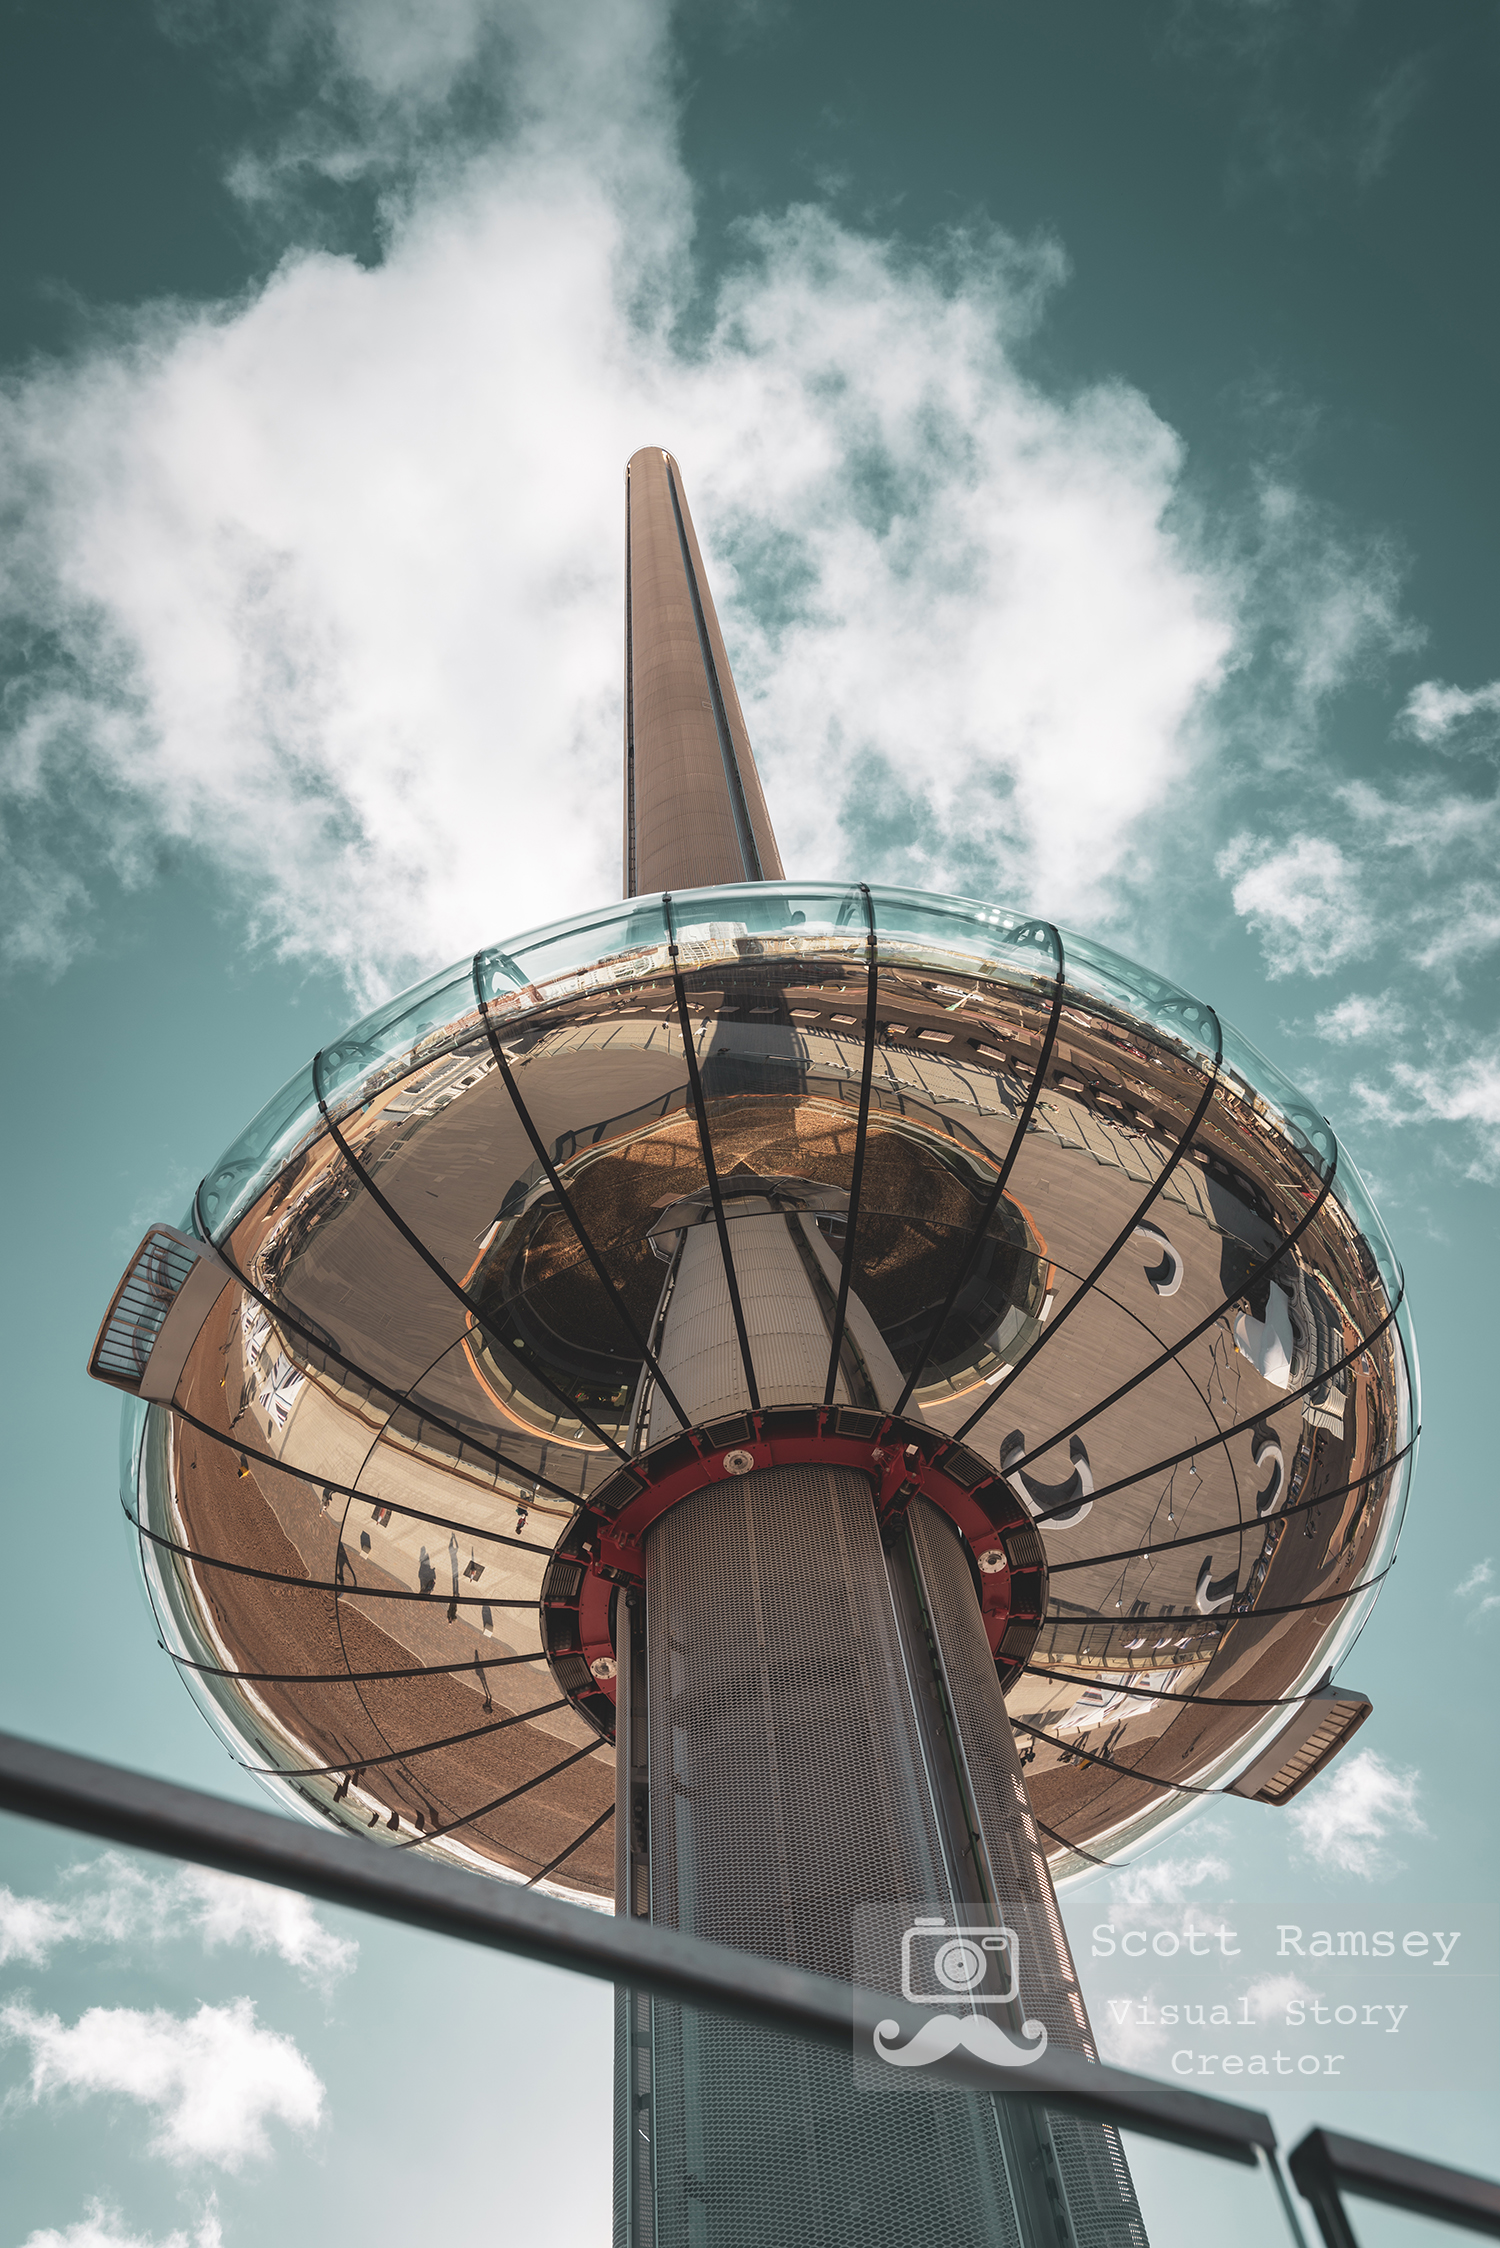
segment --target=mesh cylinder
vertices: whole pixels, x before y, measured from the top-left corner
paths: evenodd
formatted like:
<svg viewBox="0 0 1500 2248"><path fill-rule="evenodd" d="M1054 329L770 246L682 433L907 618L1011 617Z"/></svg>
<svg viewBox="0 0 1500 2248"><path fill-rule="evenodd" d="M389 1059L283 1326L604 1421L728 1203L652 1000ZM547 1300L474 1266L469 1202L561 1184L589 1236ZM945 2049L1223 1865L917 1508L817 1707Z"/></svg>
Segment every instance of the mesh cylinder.
<svg viewBox="0 0 1500 2248"><path fill-rule="evenodd" d="M849 1974L851 1915L864 1902L944 1895L947 1883L900 1632L865 1478L840 1470L796 1466L753 1474L702 1493L666 1515L647 1541L652 1919L827 1974ZM908 2248L915 2222L934 2248L1021 2247L994 2102L922 2082L861 2090L849 2055L679 2007L652 2008L655 2248L739 2248L813 2239L832 2248Z"/></svg>
<svg viewBox="0 0 1500 2248"><path fill-rule="evenodd" d="M1098 2058L1083 1998L1031 1808L965 1551L945 1516L920 1499L909 1515L911 1550L948 1707L961 1783L973 1809L988 1864L992 1902L1021 1935L1021 2011L1046 2023L1050 2042ZM1110 2125L1049 2113L1045 2126L1056 2178L1078 2248L1144 2248L1146 2236L1118 2132Z"/></svg>

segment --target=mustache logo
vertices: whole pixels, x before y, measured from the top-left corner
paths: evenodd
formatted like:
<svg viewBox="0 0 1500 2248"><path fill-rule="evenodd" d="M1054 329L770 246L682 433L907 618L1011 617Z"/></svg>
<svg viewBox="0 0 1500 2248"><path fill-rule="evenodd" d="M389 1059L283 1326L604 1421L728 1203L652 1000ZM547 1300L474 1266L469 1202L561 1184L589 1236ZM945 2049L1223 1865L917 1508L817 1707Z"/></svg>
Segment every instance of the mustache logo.
<svg viewBox="0 0 1500 2248"><path fill-rule="evenodd" d="M913 2068L931 2064L961 2049L993 2066L1007 2068L1028 2066L1047 2050L1048 2036L1044 2023L1029 2019L1022 2024L1022 2037L1037 2041L1024 2048L1013 2042L996 2021L986 2016L939 2013L929 2018L904 2047L888 2042L900 2036L899 2024L890 2019L877 2024L874 2034L875 2050L884 2061L899 2068Z"/></svg>

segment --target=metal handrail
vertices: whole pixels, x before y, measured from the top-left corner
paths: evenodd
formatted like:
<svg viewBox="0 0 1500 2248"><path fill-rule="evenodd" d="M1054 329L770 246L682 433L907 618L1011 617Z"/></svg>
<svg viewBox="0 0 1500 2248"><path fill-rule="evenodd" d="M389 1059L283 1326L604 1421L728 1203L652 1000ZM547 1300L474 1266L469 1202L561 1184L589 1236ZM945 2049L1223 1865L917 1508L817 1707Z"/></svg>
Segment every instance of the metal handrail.
<svg viewBox="0 0 1500 2248"><path fill-rule="evenodd" d="M614 1916L431 1858L386 1848L0 1732L0 1810L302 1892L330 1904L364 1911L606 1981L849 2049L856 2040L868 2047L882 2022L910 2037L929 2016L903 1999L853 1986L637 1919ZM1276 2146L1274 2128L1262 2113L1053 2048L1000 2086L993 2067L957 2052L928 2072L954 2083L1125 2126L1143 2134L1249 2165Z"/></svg>

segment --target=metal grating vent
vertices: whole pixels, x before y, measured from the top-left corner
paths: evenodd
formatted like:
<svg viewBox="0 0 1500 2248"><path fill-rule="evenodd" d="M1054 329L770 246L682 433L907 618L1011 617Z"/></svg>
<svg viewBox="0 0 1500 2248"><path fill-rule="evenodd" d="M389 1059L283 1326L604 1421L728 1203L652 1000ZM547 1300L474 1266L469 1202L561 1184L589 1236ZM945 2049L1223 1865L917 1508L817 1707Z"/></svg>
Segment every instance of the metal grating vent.
<svg viewBox="0 0 1500 2248"><path fill-rule="evenodd" d="M849 1471L793 1466L760 1472L698 1494L663 1517L648 1541L647 1588L653 1918L820 1972L848 1976L852 1911L861 1904L945 1894L940 1845L892 1600L866 1479ZM746 2248L750 2242L809 2240L824 2248L910 2248L914 2208L930 2248L1022 2248L995 2110L990 2100L906 2080L873 2091L859 2082L849 2056L682 2008L655 2005L652 2032L655 2248Z"/></svg>
<svg viewBox="0 0 1500 2248"><path fill-rule="evenodd" d="M1355 1691L1322 1690L1310 1698L1269 1747L1231 1787L1229 1791L1277 1807L1285 1805L1325 1769L1372 1712L1371 1699Z"/></svg>
<svg viewBox="0 0 1500 2248"><path fill-rule="evenodd" d="M112 1299L93 1349L88 1370L92 1377L137 1393L155 1343L178 1294L198 1260L198 1251L174 1232L158 1226L145 1237Z"/></svg>

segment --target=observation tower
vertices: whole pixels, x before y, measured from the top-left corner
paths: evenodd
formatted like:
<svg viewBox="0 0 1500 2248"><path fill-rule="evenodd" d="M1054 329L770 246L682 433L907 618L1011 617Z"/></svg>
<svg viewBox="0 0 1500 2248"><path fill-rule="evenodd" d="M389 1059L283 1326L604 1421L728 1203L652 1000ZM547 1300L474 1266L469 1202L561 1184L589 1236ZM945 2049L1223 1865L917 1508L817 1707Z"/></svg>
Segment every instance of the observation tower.
<svg viewBox="0 0 1500 2248"><path fill-rule="evenodd" d="M623 901L480 950L322 1047L206 1175L182 1224L152 1227L109 1305L89 1371L125 1391L121 1490L164 1646L234 1755L305 1816L879 1988L932 1969L945 1934L1003 1928L1005 1991L938 1977L955 2004L998 2024L1016 2069L1042 2041L1094 2052L1053 1884L1131 1855L1216 1793L1282 1806L1345 1745L1371 1705L1333 1679L1392 1561L1416 1443L1416 1360L1398 1265L1366 1191L1323 1116L1208 1006L1089 940L998 905L854 883L786 880L676 463L650 448L627 466ZM618 2002L616 2236L631 2248L892 2240L975 2241L1131 2248L1146 2238L1113 2130L962 2092L624 1993Z"/></svg>

